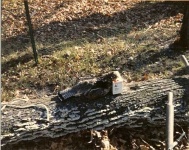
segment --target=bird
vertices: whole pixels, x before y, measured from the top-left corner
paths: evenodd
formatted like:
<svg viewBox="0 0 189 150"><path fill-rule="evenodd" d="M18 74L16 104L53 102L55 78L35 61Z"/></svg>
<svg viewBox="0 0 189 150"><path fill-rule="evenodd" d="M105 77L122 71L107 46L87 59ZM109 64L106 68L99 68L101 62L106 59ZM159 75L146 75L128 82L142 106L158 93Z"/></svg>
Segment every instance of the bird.
<svg viewBox="0 0 189 150"><path fill-rule="evenodd" d="M115 71L111 71L111 72L103 74L103 75L89 79L88 79L81 81L80 81L74 86L58 92L58 98L62 101L63 101L72 97L79 97L79 96L84 98L92 100L102 97L106 95L111 91L112 85L112 81L116 80L118 76Z"/></svg>

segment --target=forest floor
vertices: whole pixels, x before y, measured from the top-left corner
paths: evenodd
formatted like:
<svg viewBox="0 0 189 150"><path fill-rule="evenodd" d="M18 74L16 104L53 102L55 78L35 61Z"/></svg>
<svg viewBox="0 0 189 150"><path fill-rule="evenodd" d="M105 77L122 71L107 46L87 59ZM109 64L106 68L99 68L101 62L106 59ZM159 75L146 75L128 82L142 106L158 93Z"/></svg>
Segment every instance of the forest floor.
<svg viewBox="0 0 189 150"><path fill-rule="evenodd" d="M120 1L116 0L95 0L91 1L87 0L74 0L70 1L62 0L29 0L29 5L34 31L36 46L39 56L39 64L35 66L28 30L23 1L21 0L14 1L4 0L2 3L2 45L1 58L2 66L1 71L2 89L2 101L10 101L14 98L24 98L28 97L30 99L48 96L75 84L81 77L94 76L117 69L128 82L162 78L168 78L174 76L183 74L184 63L181 60L181 55L185 55L189 59L189 51L184 51L180 49L171 49L169 46L178 39L183 15L183 5L178 2L142 2L138 0L124 0ZM78 146L78 144L85 145L80 142L74 146L73 139L69 138L65 143L69 143L67 149L86 149ZM55 146L62 148L61 144L52 140L51 145L41 149L49 149ZM129 145L127 140L120 140L117 145L117 149L121 145ZM121 133L116 133L116 136L122 137ZM126 147L122 147L122 149L133 149ZM62 144L64 150L66 148L65 144ZM77 138L81 138L78 134Z"/></svg>

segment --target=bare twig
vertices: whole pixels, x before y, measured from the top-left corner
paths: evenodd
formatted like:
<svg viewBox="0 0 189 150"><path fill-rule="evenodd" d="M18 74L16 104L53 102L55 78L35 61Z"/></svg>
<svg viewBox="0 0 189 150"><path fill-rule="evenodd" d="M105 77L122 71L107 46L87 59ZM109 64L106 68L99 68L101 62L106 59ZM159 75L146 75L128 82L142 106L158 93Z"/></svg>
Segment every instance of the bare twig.
<svg viewBox="0 0 189 150"><path fill-rule="evenodd" d="M182 55L182 59L186 67L189 67L189 63L185 56L186 55Z"/></svg>
<svg viewBox="0 0 189 150"><path fill-rule="evenodd" d="M151 146L151 145L141 138L140 138L143 143L152 150L155 150L155 148Z"/></svg>

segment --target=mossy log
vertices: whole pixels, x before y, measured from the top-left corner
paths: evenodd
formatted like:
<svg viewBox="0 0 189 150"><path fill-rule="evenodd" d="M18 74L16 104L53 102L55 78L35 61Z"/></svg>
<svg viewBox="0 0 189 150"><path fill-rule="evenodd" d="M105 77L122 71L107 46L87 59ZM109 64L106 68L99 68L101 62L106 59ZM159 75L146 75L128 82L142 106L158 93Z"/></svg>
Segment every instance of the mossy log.
<svg viewBox="0 0 189 150"><path fill-rule="evenodd" d="M137 127L141 127L146 125L151 126L165 125L166 106L167 96L169 91L173 91L174 96L175 116L175 121L181 125L185 125L189 124L189 111L188 107L189 97L189 75L167 79L162 79L128 83L124 82L124 86L123 93L118 95L112 95L110 94L102 98L94 100L90 100L79 97L71 98L63 102L58 99L57 96L52 96L47 98L30 100L26 101L20 100L2 104L1 115L1 140L2 146L4 145L17 143L20 141L29 140L33 140L37 138L49 137L52 138L63 136L70 133L77 132L88 129L100 130L105 128L112 127L126 126L132 128Z"/></svg>

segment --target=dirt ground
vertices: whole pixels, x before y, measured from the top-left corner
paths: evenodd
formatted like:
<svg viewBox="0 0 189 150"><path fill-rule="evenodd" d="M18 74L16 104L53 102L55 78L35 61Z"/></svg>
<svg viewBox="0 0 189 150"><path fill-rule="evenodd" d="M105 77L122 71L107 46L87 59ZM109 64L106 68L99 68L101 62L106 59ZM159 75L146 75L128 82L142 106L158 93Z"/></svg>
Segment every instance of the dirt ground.
<svg viewBox="0 0 189 150"><path fill-rule="evenodd" d="M76 0L70 1L52 0L30 0L29 4L36 44L39 56L39 65L34 65L33 55L29 37L23 4L21 0L15 1L4 0L2 3L2 101L11 101L14 97L19 98L28 97L29 99L42 97L57 93L57 91L61 90L73 85L79 81L80 77L91 76L117 69L128 82L155 79L167 78L185 74L184 65L181 59L181 55L185 55L189 60L189 50L183 50L179 48L173 49L169 46L178 39L183 15L183 4L174 2L143 2L136 0L132 1L102 0L96 0L92 1L86 0ZM144 128L129 129L124 127L107 129L109 141L113 149L124 150L132 150L139 149L146 150L154 148L157 149L164 149L165 145L165 127L149 127L147 124ZM99 139L94 139L93 143L88 143L90 140L90 131L84 131L54 139L38 139L34 141L29 141L21 142L16 145L11 145L1 148L5 150L85 150L101 149L97 146L100 145ZM187 149L186 139L183 139L179 144L177 149ZM175 140L179 137L183 129L177 126L175 128ZM186 127L182 127L186 131Z"/></svg>

